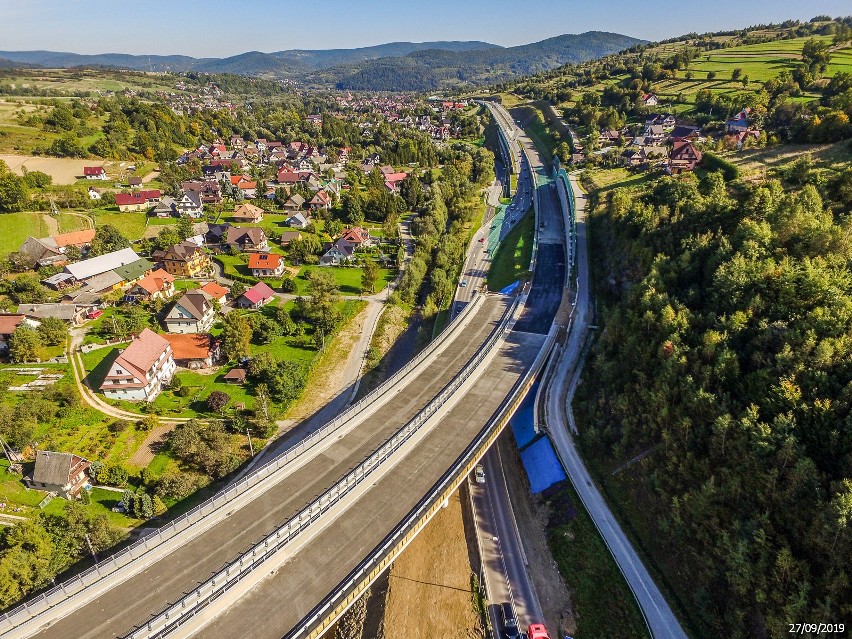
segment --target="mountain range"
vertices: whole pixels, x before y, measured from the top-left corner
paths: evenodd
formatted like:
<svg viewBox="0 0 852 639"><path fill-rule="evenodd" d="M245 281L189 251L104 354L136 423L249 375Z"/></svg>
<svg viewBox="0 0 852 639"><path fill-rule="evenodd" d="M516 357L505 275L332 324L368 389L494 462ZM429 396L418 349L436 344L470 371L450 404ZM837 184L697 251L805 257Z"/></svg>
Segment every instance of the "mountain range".
<svg viewBox="0 0 852 639"><path fill-rule="evenodd" d="M563 64L580 62L626 49L643 41L624 35L602 32L588 32L581 34L568 34L525 45L506 47L479 41L396 42L361 48L320 50L284 50L270 53L251 51L224 58L197 58L179 55L138 55L111 53L89 55L39 50L33 51L0 51L0 67L29 66L49 68L108 67L139 71L160 71L214 73L230 73L279 79L291 78L312 84L342 88L376 90L427 90L446 86L478 84L503 80L525 74L547 70Z"/></svg>

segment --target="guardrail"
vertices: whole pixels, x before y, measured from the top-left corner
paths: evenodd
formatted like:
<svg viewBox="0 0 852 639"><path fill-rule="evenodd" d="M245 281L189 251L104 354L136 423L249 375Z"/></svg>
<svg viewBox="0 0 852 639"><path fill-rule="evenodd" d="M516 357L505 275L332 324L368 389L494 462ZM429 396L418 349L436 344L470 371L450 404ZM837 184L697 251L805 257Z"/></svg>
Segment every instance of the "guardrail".
<svg viewBox="0 0 852 639"><path fill-rule="evenodd" d="M210 579L126 637L126 639L153 639L165 636L188 621L207 606L233 587L295 538L360 484L419 430L455 393L459 388L477 369L503 335L519 302L519 298L515 298L500 323L465 366L418 415L404 425L373 453L324 493L237 559L227 565Z"/></svg>
<svg viewBox="0 0 852 639"><path fill-rule="evenodd" d="M443 500L444 495L452 492L461 477L469 473L476 461L492 443L497 434L517 407L555 344L555 330L546 339L535 361L522 378L514 386L495 413L477 437L431 490L396 528L384 538L370 556L364 559L340 584L337 589L316 606L305 618L300 626L291 630L283 639L307 639L317 636L339 617L366 587L390 565L394 549L401 550L422 527L430 516L430 510Z"/></svg>
<svg viewBox="0 0 852 639"><path fill-rule="evenodd" d="M25 625L36 617L114 575L159 547L220 510L235 499L267 480L284 466L331 435L348 422L367 406L386 394L436 350L463 322L465 318L481 305L484 296L478 296L448 325L430 345L381 385L345 411L265 464L176 519L71 579L56 586L0 616L0 632L8 632ZM133 575L124 574L125 579Z"/></svg>

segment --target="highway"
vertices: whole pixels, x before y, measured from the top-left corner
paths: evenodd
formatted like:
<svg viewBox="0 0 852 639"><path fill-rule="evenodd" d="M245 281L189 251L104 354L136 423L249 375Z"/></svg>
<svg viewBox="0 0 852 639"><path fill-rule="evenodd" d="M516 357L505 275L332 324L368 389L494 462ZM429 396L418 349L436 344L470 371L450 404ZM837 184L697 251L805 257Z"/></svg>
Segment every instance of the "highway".
<svg viewBox="0 0 852 639"><path fill-rule="evenodd" d="M576 202L575 216L576 220L578 289L575 304L572 329L557 362L550 385L545 394L547 429L560 459L586 509L600 532L636 598L651 633L654 639L686 639L686 634L608 507L602 495L595 485L580 456L569 430L569 417L590 319L590 297L585 215L586 196L578 186L576 175L569 175Z"/></svg>

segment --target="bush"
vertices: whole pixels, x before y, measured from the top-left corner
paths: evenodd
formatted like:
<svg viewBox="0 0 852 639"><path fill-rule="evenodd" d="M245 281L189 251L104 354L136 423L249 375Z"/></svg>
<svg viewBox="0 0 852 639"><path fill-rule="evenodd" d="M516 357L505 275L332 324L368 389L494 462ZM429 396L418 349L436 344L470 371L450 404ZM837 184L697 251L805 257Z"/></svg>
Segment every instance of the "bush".
<svg viewBox="0 0 852 639"><path fill-rule="evenodd" d="M736 179L741 175L738 167L729 161L710 152L704 152L702 162L703 167L709 171L722 171L724 177L726 181L732 181Z"/></svg>

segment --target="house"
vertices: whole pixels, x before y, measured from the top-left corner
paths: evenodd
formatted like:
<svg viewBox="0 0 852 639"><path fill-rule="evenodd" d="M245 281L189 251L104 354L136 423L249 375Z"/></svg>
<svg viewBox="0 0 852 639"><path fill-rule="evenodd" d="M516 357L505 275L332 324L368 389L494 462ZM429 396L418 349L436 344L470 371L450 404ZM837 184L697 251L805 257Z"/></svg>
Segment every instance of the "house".
<svg viewBox="0 0 852 639"><path fill-rule="evenodd" d="M78 497L80 492L88 483L87 471L92 463L76 454L38 450L36 456L32 478L26 481L29 487L57 494L67 499L74 499Z"/></svg>
<svg viewBox="0 0 852 639"><path fill-rule="evenodd" d="M662 141L666 136L663 126L658 124L654 124L645 128L644 135L644 140L645 144L654 144Z"/></svg>
<svg viewBox="0 0 852 639"><path fill-rule="evenodd" d="M140 260L140 256L135 253L131 247L112 252L65 266L64 271L72 275L78 281L84 281L98 275L106 273L120 267Z"/></svg>
<svg viewBox="0 0 852 639"><path fill-rule="evenodd" d="M616 130L603 130L599 132L598 142L602 145L615 144L620 140L621 136L620 132Z"/></svg>
<svg viewBox="0 0 852 639"><path fill-rule="evenodd" d="M86 166L83 170L83 174L86 180L107 180L108 178L105 169L101 166Z"/></svg>
<svg viewBox="0 0 852 639"><path fill-rule="evenodd" d="M747 132L749 128L748 119L748 115L752 109L747 108L725 121L725 129L726 133L742 133Z"/></svg>
<svg viewBox="0 0 852 639"><path fill-rule="evenodd" d="M324 209L327 210L331 208L331 199L325 191L319 190L308 203L309 207L312 211Z"/></svg>
<svg viewBox="0 0 852 639"><path fill-rule="evenodd" d="M183 192L181 196L176 202L177 211L179 215L195 219L200 218L203 212L202 194L198 191L189 190Z"/></svg>
<svg viewBox="0 0 852 639"><path fill-rule="evenodd" d="M141 188L142 184L142 178L138 176L132 176L128 178L128 186L131 188Z"/></svg>
<svg viewBox="0 0 852 639"><path fill-rule="evenodd" d="M199 289L208 295L210 299L218 302L223 305L227 300L228 294L230 293L230 289L219 284L217 282L211 281L204 285Z"/></svg>
<svg viewBox="0 0 852 639"><path fill-rule="evenodd" d="M292 195L291 195L285 203L283 208L288 211L297 212L304 208L305 200L301 195L297 193Z"/></svg>
<svg viewBox="0 0 852 639"><path fill-rule="evenodd" d="M298 231L286 231L282 233L280 242L282 247L288 247L292 241L302 239L302 234Z"/></svg>
<svg viewBox="0 0 852 639"><path fill-rule="evenodd" d="M145 258L140 258L139 260L117 267L113 270L125 283L132 284L151 272L154 268L153 264Z"/></svg>
<svg viewBox="0 0 852 639"><path fill-rule="evenodd" d="M33 328L38 326L38 322L31 322L26 316L22 314L0 313L0 353L5 353L9 347L9 341L16 328L21 324L25 324Z"/></svg>
<svg viewBox="0 0 852 639"><path fill-rule="evenodd" d="M212 167L213 172L212 175L205 173L207 179L199 180L186 181L182 183L182 189L184 192L193 191L200 194L202 204L218 204L222 202L221 187L217 176L226 174L218 167ZM210 169L211 167L202 167L202 170L206 169ZM230 174L228 173L227 179L230 179Z"/></svg>
<svg viewBox="0 0 852 639"><path fill-rule="evenodd" d="M700 137L700 127L685 125L677 125L670 133L670 138L673 140L678 140L687 139L694 140Z"/></svg>
<svg viewBox="0 0 852 639"><path fill-rule="evenodd" d="M327 247L326 252L320 257L319 264L325 266L335 266L350 261L354 256L355 246L344 239L340 238L335 242Z"/></svg>
<svg viewBox="0 0 852 639"><path fill-rule="evenodd" d="M19 253L25 254L32 259L37 267L55 264L63 264L68 261L63 252L56 244L52 238L37 238L30 236L25 241L18 250Z"/></svg>
<svg viewBox="0 0 852 639"><path fill-rule="evenodd" d="M160 260L166 272L174 276L183 277L195 277L210 270L212 266L209 256L203 249L192 242L185 241L168 248Z"/></svg>
<svg viewBox="0 0 852 639"><path fill-rule="evenodd" d="M112 364L100 387L101 391L109 398L136 401L153 401L167 383L171 380L176 368L170 343L165 339L146 327L118 356Z"/></svg>
<svg viewBox="0 0 852 639"><path fill-rule="evenodd" d="M101 200L102 197L101 192L93 187L89 187L87 191L90 199L94 201Z"/></svg>
<svg viewBox="0 0 852 639"><path fill-rule="evenodd" d="M647 93L642 95L641 99L644 106L650 107L655 106L659 104L659 100L655 94L651 93Z"/></svg>
<svg viewBox="0 0 852 639"><path fill-rule="evenodd" d="M191 333L189 334L169 334L164 336L171 346L175 362L178 367L196 370L210 367L219 359L220 351L220 342L207 333Z"/></svg>
<svg viewBox="0 0 852 639"><path fill-rule="evenodd" d="M303 176L299 173L288 169L283 169L277 173L276 179L279 184L296 184L302 181Z"/></svg>
<svg viewBox="0 0 852 639"><path fill-rule="evenodd" d="M367 230L362 227L353 227L345 229L341 237L344 240L355 247L368 246L372 244L372 239Z"/></svg>
<svg viewBox="0 0 852 639"><path fill-rule="evenodd" d="M159 190L143 190L131 193L119 193L115 194L115 200L120 212L139 211L146 211L156 205L160 200L162 195Z"/></svg>
<svg viewBox="0 0 852 639"><path fill-rule="evenodd" d="M221 224L208 224L207 229L204 235L204 239L207 244L221 244L224 238L226 238L228 229L232 226L230 223L225 223Z"/></svg>
<svg viewBox="0 0 852 639"><path fill-rule="evenodd" d="M43 304L22 304L18 306L17 312L25 315L30 319L37 321L51 317L59 319L73 326L81 325L85 320L85 314L91 307L88 305L80 305L60 303L45 303Z"/></svg>
<svg viewBox="0 0 852 639"><path fill-rule="evenodd" d="M303 229L310 225L310 220L304 213L298 212L286 219L285 223L288 227L292 228L296 228Z"/></svg>
<svg viewBox="0 0 852 639"><path fill-rule="evenodd" d="M124 282L123 278L114 271L110 270L90 277L85 280L83 286L77 290L65 293L62 297L63 303L71 303L79 305L93 305L102 302L103 295L119 289L123 286Z"/></svg>
<svg viewBox="0 0 852 639"><path fill-rule="evenodd" d="M697 150L689 140L679 140L674 143L669 156L669 169L672 174L679 174L685 172L693 171L702 158L701 152Z"/></svg>
<svg viewBox="0 0 852 639"><path fill-rule="evenodd" d="M224 243L233 249L241 251L264 251L268 250L268 241L265 233L261 227L235 227L233 226L227 229L226 237Z"/></svg>
<svg viewBox="0 0 852 639"><path fill-rule="evenodd" d="M245 309L250 308L256 309L261 307L270 301L274 298L274 291L268 285L263 282L259 282L249 289L237 300L236 305L241 308Z"/></svg>
<svg viewBox="0 0 852 639"><path fill-rule="evenodd" d="M164 319L167 331L171 333L201 333L209 331L215 320L216 311L211 299L207 294L199 289L186 291L174 304Z"/></svg>
<svg viewBox="0 0 852 639"><path fill-rule="evenodd" d="M284 262L281 256L277 254L261 252L256 252L249 255L248 267L251 271L254 277L280 277L284 270Z"/></svg>
<svg viewBox="0 0 852 639"><path fill-rule="evenodd" d="M166 218L178 215L177 205L175 199L170 196L164 196L151 212L151 214L159 218Z"/></svg>
<svg viewBox="0 0 852 639"><path fill-rule="evenodd" d="M226 383L233 384L244 384L246 377L246 370L242 368L232 368L229 372L225 374L223 379Z"/></svg>
<svg viewBox="0 0 852 639"><path fill-rule="evenodd" d="M248 203L242 203L236 207L233 216L234 220L238 222L251 223L257 223L263 220L264 210L258 206Z"/></svg>
<svg viewBox="0 0 852 639"><path fill-rule="evenodd" d="M146 301L152 301L158 299L166 299L173 296L175 292L174 283L175 277L162 269L158 269L138 280L125 294L124 299L129 302Z"/></svg>

